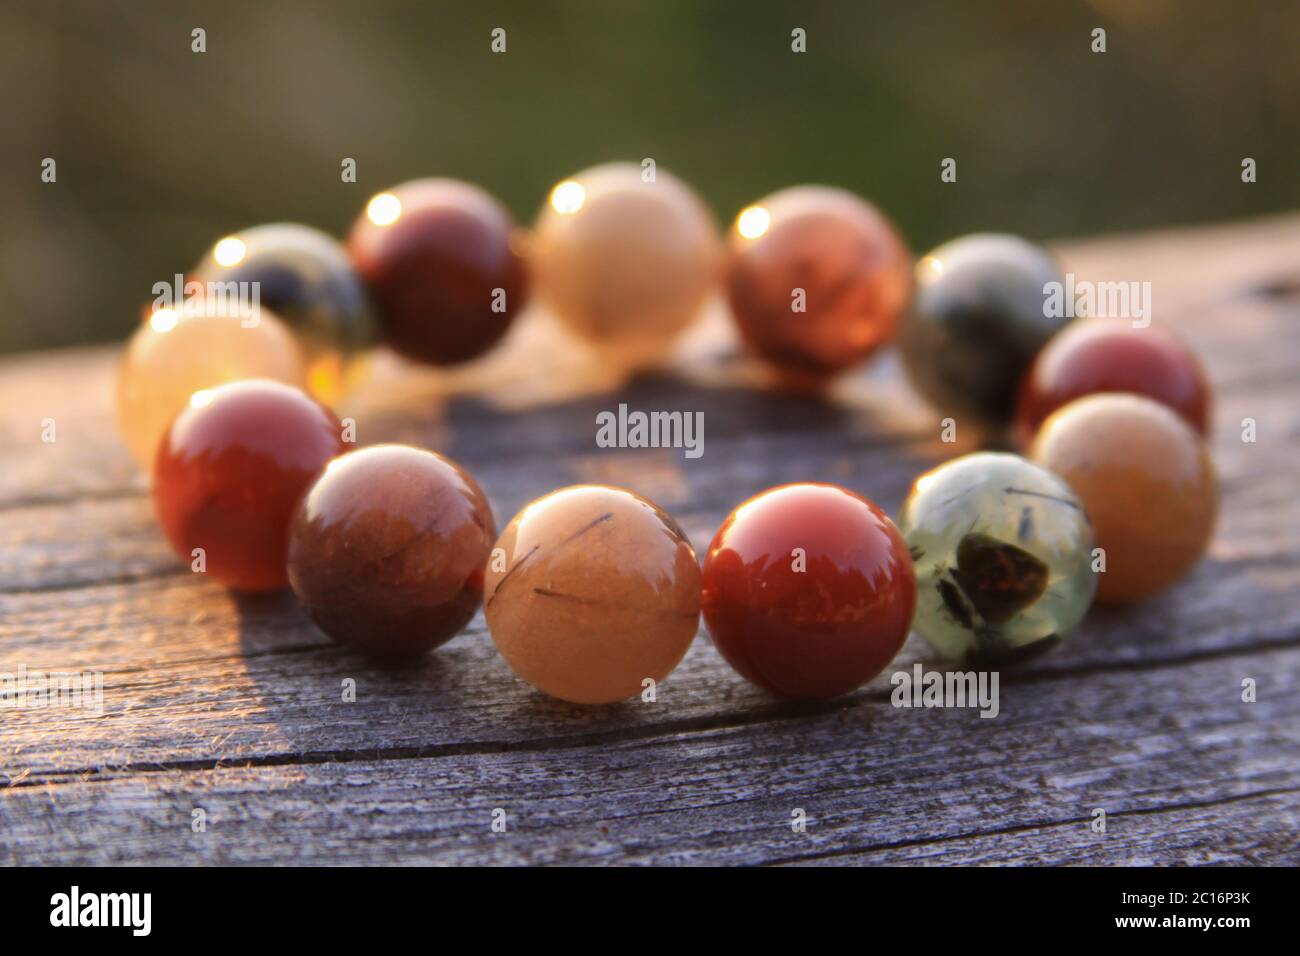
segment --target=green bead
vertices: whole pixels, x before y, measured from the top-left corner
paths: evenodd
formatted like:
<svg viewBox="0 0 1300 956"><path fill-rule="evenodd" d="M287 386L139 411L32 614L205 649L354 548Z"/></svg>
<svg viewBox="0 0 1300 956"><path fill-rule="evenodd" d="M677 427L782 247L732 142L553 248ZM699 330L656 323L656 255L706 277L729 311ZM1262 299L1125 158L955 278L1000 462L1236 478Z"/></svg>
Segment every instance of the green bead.
<svg viewBox="0 0 1300 956"><path fill-rule="evenodd" d="M1092 567L1093 533L1080 501L1059 477L1017 455L980 452L949 461L917 479L897 522L912 551L919 597L913 628L944 657L978 666L1021 659L1051 647L1080 624L1092 601L1098 582Z"/></svg>

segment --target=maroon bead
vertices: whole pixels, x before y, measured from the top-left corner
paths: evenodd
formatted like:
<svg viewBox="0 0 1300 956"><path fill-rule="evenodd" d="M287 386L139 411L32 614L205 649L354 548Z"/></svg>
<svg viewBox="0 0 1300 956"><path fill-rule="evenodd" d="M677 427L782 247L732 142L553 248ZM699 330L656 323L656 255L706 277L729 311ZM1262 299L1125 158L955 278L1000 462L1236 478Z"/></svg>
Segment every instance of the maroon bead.
<svg viewBox="0 0 1300 956"><path fill-rule="evenodd" d="M274 381L253 379L234 382L194 394L189 405L172 424L155 459L153 498L160 524L177 554L188 564L198 560L194 549L201 549L205 572L231 588L254 591L278 589L286 584L287 535L290 518L304 491L329 460L347 449L339 420L327 409L297 389Z"/></svg>
<svg viewBox="0 0 1300 956"><path fill-rule="evenodd" d="M908 634L916 602L916 583L908 547L895 525L873 502L851 491L831 484L802 483L771 488L736 508L717 531L703 567L702 612L717 649L742 676L776 693L795 698L829 698L852 691L879 673L900 650Z"/></svg>
<svg viewBox="0 0 1300 956"><path fill-rule="evenodd" d="M302 500L291 527L288 562L289 578L296 596L322 630L338 642L375 655L395 657L419 654L452 639L469 621L482 601L484 571L496 533L490 506L474 480L455 462L429 451L402 445L378 445L355 451L331 463Z"/></svg>
<svg viewBox="0 0 1300 956"><path fill-rule="evenodd" d="M1057 409L1085 395L1106 392L1123 392L1141 395L1168 406L1203 435L1208 433L1212 401L1209 386L1200 362L1173 334L1154 326L1135 328L1128 322L1114 319L1096 318L1074 321L1054 337L1039 354L1021 386L1015 421L1016 438L1022 447L1028 447L1044 421Z"/></svg>
<svg viewBox="0 0 1300 956"><path fill-rule="evenodd" d="M448 179L426 179L406 183L382 195L394 197L399 207L386 198L387 209L375 199L353 226L348 239L348 251L378 310L385 340L392 348L411 359L438 365L456 364L479 356L500 340L527 298L527 277L510 214L498 201L476 186Z"/></svg>

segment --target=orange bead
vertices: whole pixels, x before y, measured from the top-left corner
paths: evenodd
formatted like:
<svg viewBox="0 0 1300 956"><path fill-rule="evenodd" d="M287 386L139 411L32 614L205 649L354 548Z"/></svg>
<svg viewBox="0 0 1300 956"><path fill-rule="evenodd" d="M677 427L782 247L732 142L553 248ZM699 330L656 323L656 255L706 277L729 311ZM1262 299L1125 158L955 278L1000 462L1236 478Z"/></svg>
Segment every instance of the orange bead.
<svg viewBox="0 0 1300 956"><path fill-rule="evenodd" d="M303 353L289 329L267 309L207 313L202 303L187 303L182 308L153 310L131 338L119 367L116 385L116 409L119 431L136 461L151 474L157 447L171 422L187 405L193 392L240 379L265 377L300 387L306 384L307 371Z"/></svg>
<svg viewBox="0 0 1300 956"><path fill-rule="evenodd" d="M911 256L892 223L872 205L845 190L801 185L764 198L741 213L732 232L726 284L734 319L747 346L795 382L815 383L864 360L892 337L911 293Z"/></svg>
<svg viewBox="0 0 1300 956"><path fill-rule="evenodd" d="M720 248L717 227L709 211L688 186L662 168L647 182L639 165L614 162L583 171L556 186L538 216L530 248L539 297L561 323L617 364L633 367L657 362L670 348L675 338L698 316L708 296L716 289Z"/></svg>
<svg viewBox="0 0 1300 956"><path fill-rule="evenodd" d="M541 691L567 701L585 704L609 703L641 694L646 680L661 681L677 666L696 634L700 602L700 569L692 546L672 518L648 500L623 489L598 485L582 485L561 489L532 502L517 514L497 541L487 570L484 597L486 619L497 647L516 673Z"/></svg>
<svg viewBox="0 0 1300 956"><path fill-rule="evenodd" d="M1168 407L1138 395L1103 393L1074 401L1048 417L1032 446L1030 457L1065 480L1082 501L1105 557L1105 572L1098 575L1097 601L1113 604L1137 601L1160 592L1185 576L1205 552L1212 535L1218 511L1218 488L1213 464L1203 441L1193 428Z"/></svg>

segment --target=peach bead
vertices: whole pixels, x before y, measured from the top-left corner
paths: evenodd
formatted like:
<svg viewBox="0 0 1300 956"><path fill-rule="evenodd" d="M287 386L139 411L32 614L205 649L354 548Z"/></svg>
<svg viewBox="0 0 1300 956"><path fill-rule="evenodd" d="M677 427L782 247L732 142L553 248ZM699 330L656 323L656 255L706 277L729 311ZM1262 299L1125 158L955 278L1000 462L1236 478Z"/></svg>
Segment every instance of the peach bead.
<svg viewBox="0 0 1300 956"><path fill-rule="evenodd" d="M1218 490L1214 467L1204 442L1193 428L1171 409L1148 398L1122 393L1101 393L1074 401L1048 417L1029 452L1033 459L1065 480L1082 501L1095 530L1097 544L1105 553L1105 571L1098 576L1097 601L1111 604L1129 603L1154 595L1185 576L1206 551L1214 529L1218 507Z"/></svg>
<svg viewBox="0 0 1300 956"><path fill-rule="evenodd" d="M630 366L661 359L677 334L692 322L715 287L721 252L719 233L710 212L683 182L660 168L651 182L644 181L640 165L617 163L591 168L556 186L537 219L531 250L538 298L572 331Z"/></svg>
<svg viewBox="0 0 1300 956"><path fill-rule="evenodd" d="M307 372L303 354L290 330L265 307L259 309L255 318L249 311L207 314L202 304L187 303L183 308L154 310L130 339L118 371L116 386L116 408L119 431L135 460L150 474L160 441L172 420L187 407L192 393L242 378L271 379L298 387L305 386Z"/></svg>
<svg viewBox="0 0 1300 956"><path fill-rule="evenodd" d="M673 519L647 499L622 489L597 484L564 488L534 501L519 512L499 538L488 563L484 593L485 616L495 644L517 675L551 696L581 704L609 703L641 694L646 678L659 682L677 666L695 636L699 621L701 572L693 548Z"/></svg>

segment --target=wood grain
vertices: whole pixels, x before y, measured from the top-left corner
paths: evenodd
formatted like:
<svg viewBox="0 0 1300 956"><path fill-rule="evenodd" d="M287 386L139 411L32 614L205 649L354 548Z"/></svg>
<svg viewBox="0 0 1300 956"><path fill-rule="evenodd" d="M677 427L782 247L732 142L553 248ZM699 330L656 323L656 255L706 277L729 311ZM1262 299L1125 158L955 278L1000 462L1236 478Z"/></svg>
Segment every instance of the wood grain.
<svg viewBox="0 0 1300 956"><path fill-rule="evenodd" d="M1214 449L1223 484L1224 512L1210 555L1183 585L1136 609L1095 613L1061 651L1002 677L1001 714L988 721L969 711L892 708L888 674L931 657L915 637L887 673L854 696L811 708L778 702L734 676L702 635L654 702L582 709L545 699L516 680L494 651L481 621L414 668L388 669L334 648L285 596L239 598L177 564L153 524L146 483L115 439L111 403L115 351L94 348L0 359L0 670L92 670L104 673L104 714L33 708L0 710L0 863L335 863L1300 863L1300 510L1295 503L1295 449L1300 427L1300 217L1233 226L1067 244L1060 251L1079 277L1151 280L1157 322L1177 328L1204 358L1217 392ZM960 433L957 448L939 443L936 416L910 394L892 354L839 384L824 402L773 392L737 353L718 307L685 341L669 372L620 381L534 313L482 366L451 374L429 373L380 356L366 388L339 411L357 419L361 441L410 440L453 454L477 475L501 523L530 498L563 484L594 479L630 486L672 510L700 550L736 501L779 481L822 479L854 486L895 511L915 474L947 456L980 447L982 435ZM596 449L595 413L618 405L705 412L705 455L696 461L669 450ZM1258 441L1240 441L1242 419L1257 421ZM1258 701L1241 702L1242 679L1257 681ZM489 828L496 807L507 812L507 833ZM806 833L790 829L794 809L807 812ZM344 679L357 681L357 701L342 702ZM1106 833L1090 828L1096 808L1107 811ZM207 813L206 832L191 831L194 809ZM45 419L55 421L57 441L41 442Z"/></svg>

